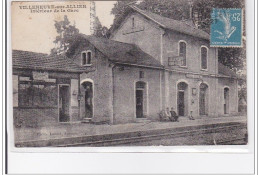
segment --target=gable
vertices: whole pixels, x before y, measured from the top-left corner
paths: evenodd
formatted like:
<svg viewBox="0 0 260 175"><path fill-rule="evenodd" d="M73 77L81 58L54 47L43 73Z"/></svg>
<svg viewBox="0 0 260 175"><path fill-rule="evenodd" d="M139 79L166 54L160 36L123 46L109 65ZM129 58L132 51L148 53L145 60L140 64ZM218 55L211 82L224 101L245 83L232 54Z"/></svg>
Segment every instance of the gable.
<svg viewBox="0 0 260 175"><path fill-rule="evenodd" d="M164 29L171 30L185 34L208 40L209 40L209 34L206 32L197 28L194 26L189 24L189 23L182 21L175 20L161 16L151 12L145 11L140 9L135 6L130 5L129 7L121 17L119 17L115 23L115 25L111 27L111 32L113 37L113 34L120 26L129 13L135 12L143 16L147 19L148 19L152 22L158 25L162 28Z"/></svg>
<svg viewBox="0 0 260 175"><path fill-rule="evenodd" d="M131 11L121 22L119 26L115 29L113 33L111 34L110 39L114 39L115 36L119 34L118 33L120 30L122 33L122 35L126 35L141 32L139 33L149 30L149 32L158 33L159 35L160 31L160 26L141 15L140 14L133 11ZM133 18L134 20L134 28L133 25Z"/></svg>

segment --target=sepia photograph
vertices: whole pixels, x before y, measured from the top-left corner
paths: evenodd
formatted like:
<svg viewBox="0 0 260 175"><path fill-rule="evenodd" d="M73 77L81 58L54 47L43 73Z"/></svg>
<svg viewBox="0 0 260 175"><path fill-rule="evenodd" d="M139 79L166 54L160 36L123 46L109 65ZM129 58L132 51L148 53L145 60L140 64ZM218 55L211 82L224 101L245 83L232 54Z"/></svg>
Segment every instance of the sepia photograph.
<svg viewBox="0 0 260 175"><path fill-rule="evenodd" d="M247 65L246 36L245 0L132 0L130 1L11 1L11 51L12 63L12 123L10 123L13 133L12 141L16 149L32 147L90 147L183 146L248 145L247 90Z"/></svg>

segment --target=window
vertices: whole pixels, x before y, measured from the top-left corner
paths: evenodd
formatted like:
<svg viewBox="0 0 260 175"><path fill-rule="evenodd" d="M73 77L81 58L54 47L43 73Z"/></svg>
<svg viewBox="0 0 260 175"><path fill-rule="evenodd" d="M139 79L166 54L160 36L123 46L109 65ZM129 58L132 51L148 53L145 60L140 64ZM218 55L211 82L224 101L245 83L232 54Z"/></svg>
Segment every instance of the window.
<svg viewBox="0 0 260 175"><path fill-rule="evenodd" d="M91 64L91 52L89 52L91 51L87 52L87 64Z"/></svg>
<svg viewBox="0 0 260 175"><path fill-rule="evenodd" d="M208 59L207 61L208 57L207 59L208 55L208 49L207 48L203 46L202 48L201 46L201 69L206 70L207 70L207 66L208 62L207 64Z"/></svg>
<svg viewBox="0 0 260 175"><path fill-rule="evenodd" d="M88 52L83 51L85 52L82 52L82 65L87 65L91 64L91 61L92 55L91 51L86 51Z"/></svg>
<svg viewBox="0 0 260 175"><path fill-rule="evenodd" d="M135 20L133 16L132 21L132 28L136 27L135 26Z"/></svg>
<svg viewBox="0 0 260 175"><path fill-rule="evenodd" d="M52 82L48 82L32 80L26 77L20 77L19 83L18 98L18 103L19 107L56 107L57 105L57 98L58 100L57 92L57 88L56 83Z"/></svg>
<svg viewBox="0 0 260 175"><path fill-rule="evenodd" d="M86 55L86 53L84 51L82 54L82 65L86 65L87 60Z"/></svg>
<svg viewBox="0 0 260 175"><path fill-rule="evenodd" d="M136 88L139 89L137 88L141 89L144 89L145 87L145 82L144 82L138 81L140 82L136 82Z"/></svg>
<svg viewBox="0 0 260 175"><path fill-rule="evenodd" d="M186 43L182 41L180 42L179 43L179 56L181 56L183 60L182 63L181 67L182 66L186 66Z"/></svg>

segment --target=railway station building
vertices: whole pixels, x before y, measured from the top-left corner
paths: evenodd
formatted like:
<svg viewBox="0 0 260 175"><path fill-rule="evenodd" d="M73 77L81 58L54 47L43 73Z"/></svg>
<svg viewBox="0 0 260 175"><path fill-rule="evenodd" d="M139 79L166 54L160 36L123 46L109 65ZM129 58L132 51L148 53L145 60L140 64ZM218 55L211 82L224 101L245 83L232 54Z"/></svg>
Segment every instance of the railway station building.
<svg viewBox="0 0 260 175"><path fill-rule="evenodd" d="M75 42L65 55L52 57L36 53L30 53L22 51L13 51L13 80L14 116L37 116L39 123L50 123L82 121L90 121L96 123L109 123L113 124L134 122L145 119L152 120L158 120L158 113L168 107L174 109L179 116L187 117L191 115L196 118L200 116L213 117L238 114L238 77L233 71L218 62L218 49L209 46L209 34L197 28L188 21L178 21L160 16L131 6L118 20L115 26L111 28L111 35L109 39L81 34L75 37ZM27 108L22 106L29 104ZM36 109L34 104L39 105Z"/></svg>

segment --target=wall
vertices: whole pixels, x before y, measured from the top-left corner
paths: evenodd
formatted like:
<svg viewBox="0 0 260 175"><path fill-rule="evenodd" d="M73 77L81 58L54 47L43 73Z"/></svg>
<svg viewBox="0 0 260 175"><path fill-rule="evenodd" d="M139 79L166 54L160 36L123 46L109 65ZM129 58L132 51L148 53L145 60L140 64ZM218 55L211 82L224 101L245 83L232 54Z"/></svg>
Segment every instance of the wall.
<svg viewBox="0 0 260 175"><path fill-rule="evenodd" d="M216 48L210 48L209 43L209 41L200 39L192 36L183 34L178 32L169 31L164 35L163 40L163 59L164 65L168 67L168 57L177 56L179 55L179 41L182 41L181 40L186 42L186 62L187 66L183 68L176 66L172 67L172 68L183 71L190 71L203 74L216 74L218 69L217 68L217 61ZM200 54L201 46L206 46L208 49L208 70L201 70L201 59Z"/></svg>
<svg viewBox="0 0 260 175"><path fill-rule="evenodd" d="M18 79L18 75L12 75L12 79L13 91L13 98L12 96L13 100L13 107L18 107L18 84L19 80Z"/></svg>
<svg viewBox="0 0 260 175"><path fill-rule="evenodd" d="M162 30L156 25L152 22L148 20L147 20L142 16L141 15L136 13L131 13L133 14L128 15L117 31L116 31L110 39L122 42L135 44L140 47L143 51L149 54L159 61L161 60L161 50L160 46L161 34ZM132 28L132 18L136 19L135 20L135 26L136 26L133 30Z"/></svg>
<svg viewBox="0 0 260 175"><path fill-rule="evenodd" d="M43 109L37 108L26 109L24 108L13 108L14 124L17 127L37 127L53 125L58 123L58 109L56 108L41 108Z"/></svg>
<svg viewBox="0 0 260 175"><path fill-rule="evenodd" d="M217 60L217 48L210 48L209 41L188 35L177 32L171 31L166 32L162 29L156 24L150 20L148 20L141 15L135 12L128 15L122 23L120 27L112 35L111 39L122 42L131 43L138 45L141 49L155 58L160 61L162 60L162 64L168 68L168 57L177 56L179 55L179 41L182 40L186 41L187 67L181 68L175 66L174 69L185 71L189 71L206 74L212 74L217 73L218 67L217 69L218 64L216 64ZM206 46L208 49L208 70L201 70L201 63L200 52L201 46ZM136 19L135 20L135 28L132 28L132 18Z"/></svg>
<svg viewBox="0 0 260 175"><path fill-rule="evenodd" d="M32 76L32 72L28 70L24 70L22 71L28 74L23 74L19 73L19 72L20 71L15 69L14 72L15 74L19 74L17 75L13 75L13 110L14 124L17 125L21 125L21 127L25 126L26 127L35 127L42 126L55 125L59 123L59 114L58 105L54 107L52 106L47 106L35 107L37 106L29 107L19 107L18 104L18 92L19 94L18 86L18 75L22 75L24 75L28 77ZM78 116L78 104L77 100L78 86L78 82L77 75L75 74L48 72L48 75L50 79L56 79L56 83L57 88L58 88L58 84L65 84L69 85L70 89L70 122L79 121L81 120ZM58 89L55 92L57 96L57 103L58 101Z"/></svg>
<svg viewBox="0 0 260 175"><path fill-rule="evenodd" d="M92 59L91 61L92 65L95 69L95 71L87 73L88 74L84 73L80 75L80 82L82 83L86 80L90 79L94 81L93 90L94 94L93 101L93 116L92 121L95 122L109 122L112 118L113 111L112 104L112 69L109 64L108 59L106 59L104 55L96 49L89 43L85 41L80 44L80 47L77 48L74 56L74 60L77 64L81 65L81 53L82 51L91 50L92 52ZM81 93L83 95L80 102L80 110L81 119L84 118L84 95L85 94ZM83 90L81 86L81 91Z"/></svg>
<svg viewBox="0 0 260 175"><path fill-rule="evenodd" d="M231 80L227 78L219 78L218 83L219 81L218 90L218 103L219 115L224 115L224 88L227 87L229 88L229 113L232 114L237 114L238 112L238 95L237 80Z"/></svg>
<svg viewBox="0 0 260 175"><path fill-rule="evenodd" d="M71 86L70 92L71 98L70 109L71 121L79 121L82 119L79 116L79 112L78 101L77 97L78 93L78 81L80 80L76 79L71 79L70 88Z"/></svg>
<svg viewBox="0 0 260 175"><path fill-rule="evenodd" d="M147 117L148 119L153 120L158 119L158 114L160 111L160 70L142 68L134 67L128 67L124 66L124 68L116 66L113 70L114 76L113 80L114 90L114 123L118 124L119 123L136 122L136 110L135 87L135 83L138 81L142 81L146 83L147 87L148 94L147 99L147 112L148 110ZM139 78L139 71L144 71L144 78Z"/></svg>
<svg viewBox="0 0 260 175"><path fill-rule="evenodd" d="M188 86L188 112L190 116L190 111L192 111L192 115L196 117L200 116L199 115L199 90L200 85L202 82L208 85L208 90L209 96L208 101L209 99L208 106L208 114L211 118L212 117L217 115L216 102L215 104L216 94L216 87L217 89L216 83L216 79L212 77L206 76L201 77L200 79L196 77L192 78L188 78L185 74L180 73L170 72L167 81L169 81L169 91L167 92L169 95L169 103L165 104L164 108L169 107L169 108L173 107L176 112L178 111L177 108L177 84L181 82L185 82ZM196 93L192 95L192 88L195 88Z"/></svg>

